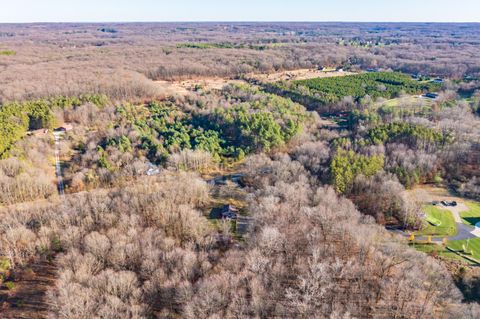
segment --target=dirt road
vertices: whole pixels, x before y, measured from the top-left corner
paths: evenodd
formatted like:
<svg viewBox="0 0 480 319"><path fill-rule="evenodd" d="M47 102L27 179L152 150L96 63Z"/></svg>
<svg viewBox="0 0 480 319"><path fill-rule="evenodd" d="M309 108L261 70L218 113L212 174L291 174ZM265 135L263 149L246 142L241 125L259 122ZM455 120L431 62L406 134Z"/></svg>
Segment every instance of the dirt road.
<svg viewBox="0 0 480 319"><path fill-rule="evenodd" d="M63 137L63 132L57 131L55 133L54 131L55 145L55 162L57 181L57 188L60 196L64 196L65 195L64 190L64 183L62 170L61 166L60 155L60 141Z"/></svg>

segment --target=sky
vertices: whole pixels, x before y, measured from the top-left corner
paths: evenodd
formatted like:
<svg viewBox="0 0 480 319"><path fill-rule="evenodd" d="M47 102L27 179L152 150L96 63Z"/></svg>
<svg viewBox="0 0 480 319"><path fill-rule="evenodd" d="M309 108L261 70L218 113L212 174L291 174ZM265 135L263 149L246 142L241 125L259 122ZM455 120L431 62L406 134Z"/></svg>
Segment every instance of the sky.
<svg viewBox="0 0 480 319"><path fill-rule="evenodd" d="M190 21L331 21L416 22L480 22L480 0L0 0L0 23L33 22L91 22Z"/></svg>

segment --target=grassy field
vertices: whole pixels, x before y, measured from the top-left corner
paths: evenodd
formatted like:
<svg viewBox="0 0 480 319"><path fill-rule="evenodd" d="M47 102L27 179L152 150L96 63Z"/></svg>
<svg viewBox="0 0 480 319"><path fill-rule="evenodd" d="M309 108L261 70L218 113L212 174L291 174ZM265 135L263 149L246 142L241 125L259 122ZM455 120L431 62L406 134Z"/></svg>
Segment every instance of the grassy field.
<svg viewBox="0 0 480 319"><path fill-rule="evenodd" d="M475 226L476 223L480 222L480 203L476 202L466 202L464 203L468 206L469 210L461 213L460 215L464 223L466 224Z"/></svg>
<svg viewBox="0 0 480 319"><path fill-rule="evenodd" d="M464 253L480 261L480 238L473 238L468 240L464 240L452 241L448 242L448 247L452 249L461 251L465 249Z"/></svg>
<svg viewBox="0 0 480 319"><path fill-rule="evenodd" d="M425 225L423 229L415 233L416 236L422 236L429 235L442 237L455 235L457 231L455 222L452 213L449 211L440 209L432 205L427 205L423 207L426 214L426 221Z"/></svg>

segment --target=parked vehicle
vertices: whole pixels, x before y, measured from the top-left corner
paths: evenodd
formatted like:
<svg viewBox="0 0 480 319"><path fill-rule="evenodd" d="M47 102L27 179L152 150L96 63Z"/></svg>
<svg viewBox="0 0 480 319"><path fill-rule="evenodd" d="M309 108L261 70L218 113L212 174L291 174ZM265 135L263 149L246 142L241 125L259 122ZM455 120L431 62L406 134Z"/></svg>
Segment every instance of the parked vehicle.
<svg viewBox="0 0 480 319"><path fill-rule="evenodd" d="M441 204L444 206L449 207L453 207L457 206L457 202L455 201L441 201Z"/></svg>

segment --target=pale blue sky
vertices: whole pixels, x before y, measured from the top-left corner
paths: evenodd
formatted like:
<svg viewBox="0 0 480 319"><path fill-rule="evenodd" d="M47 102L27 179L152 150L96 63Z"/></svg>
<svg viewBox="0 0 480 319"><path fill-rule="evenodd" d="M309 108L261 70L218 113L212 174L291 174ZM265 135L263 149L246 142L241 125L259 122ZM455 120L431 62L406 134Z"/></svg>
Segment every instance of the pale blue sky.
<svg viewBox="0 0 480 319"><path fill-rule="evenodd" d="M0 0L0 22L85 22L136 21L430 21L453 22L480 22L480 0Z"/></svg>

